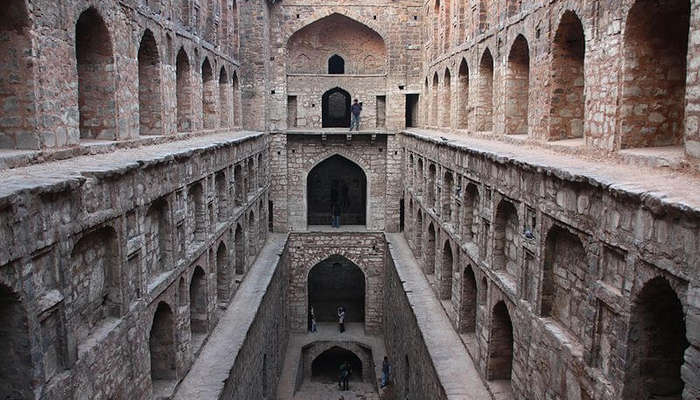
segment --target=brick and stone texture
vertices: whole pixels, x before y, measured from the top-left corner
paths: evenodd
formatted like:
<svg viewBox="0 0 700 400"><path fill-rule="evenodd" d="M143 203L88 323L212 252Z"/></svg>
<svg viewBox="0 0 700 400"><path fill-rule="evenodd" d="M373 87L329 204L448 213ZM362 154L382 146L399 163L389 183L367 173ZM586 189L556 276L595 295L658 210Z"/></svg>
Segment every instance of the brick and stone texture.
<svg viewBox="0 0 700 400"><path fill-rule="evenodd" d="M303 332L307 331L308 311L308 283L309 273L316 265L332 256L340 256L352 263L361 270L365 280L364 323L366 332L370 334L376 334L382 331L384 307L384 265L386 254L383 234L366 232L341 232L337 233L325 232L311 232L305 233L297 232L290 234L288 246L289 258L289 283L288 306L290 329L294 332Z"/></svg>
<svg viewBox="0 0 700 400"><path fill-rule="evenodd" d="M581 150L616 152L621 149L672 145L682 147L695 166L698 158L697 83L698 6L681 1L667 1L659 4L643 0L624 0L606 4L565 1L544 5L534 2L478 1L458 2L451 7L438 1L426 2L421 13L425 22L423 31L422 108L423 125L494 137L512 134L526 134L531 142L545 142L582 137ZM455 78L463 73L468 84L455 85Z"/></svg>
<svg viewBox="0 0 700 400"><path fill-rule="evenodd" d="M625 187L602 186L595 176L586 178L550 167L536 166L490 150L463 148L411 134L400 135L407 156L404 172L404 187L407 205L404 232L437 295L447 300L443 304L455 328L465 335L468 350L487 381L509 379L515 398L633 399L663 393L689 399L697 397L700 386L696 372L700 345L697 338L698 305L694 295L700 278L692 267L698 264L699 215L694 208ZM453 218L448 218L428 201L428 193L439 199L442 191L452 187L447 197ZM438 171L435 182L428 178L427 166L435 166ZM665 373L649 366L652 358L655 365L664 365ZM456 183L451 185L444 179L446 170Z"/></svg>
<svg viewBox="0 0 700 400"><path fill-rule="evenodd" d="M0 236L4 244L0 252L0 273L6 352L16 365L2 374L2 392L13 396L52 399L81 397L145 399L157 394L168 394L185 374L206 337L218 322L218 307L227 305L267 235L261 226L248 226L247 214L261 213L266 222L267 186L263 178L245 194L245 202L235 205L229 200L237 195L233 169L251 160L267 160L268 138L257 133L231 138L219 135L198 143L176 142L170 147L129 150L4 171L0 211ZM256 248L247 255L240 248ZM257 164L251 175L266 166Z"/></svg>

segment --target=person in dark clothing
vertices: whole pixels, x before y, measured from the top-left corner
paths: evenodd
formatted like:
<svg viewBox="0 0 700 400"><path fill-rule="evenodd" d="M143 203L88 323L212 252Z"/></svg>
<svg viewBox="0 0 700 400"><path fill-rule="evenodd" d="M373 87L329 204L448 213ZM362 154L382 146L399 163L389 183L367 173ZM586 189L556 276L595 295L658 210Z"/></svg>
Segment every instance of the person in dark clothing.
<svg viewBox="0 0 700 400"><path fill-rule="evenodd" d="M351 120L350 131L352 131L354 126L356 131L359 131L360 117L360 116L362 109L362 103L358 103L358 99L354 99L353 103L351 106Z"/></svg>
<svg viewBox="0 0 700 400"><path fill-rule="evenodd" d="M332 205L331 209L332 217L332 227L338 228L340 224L340 207L336 201Z"/></svg>

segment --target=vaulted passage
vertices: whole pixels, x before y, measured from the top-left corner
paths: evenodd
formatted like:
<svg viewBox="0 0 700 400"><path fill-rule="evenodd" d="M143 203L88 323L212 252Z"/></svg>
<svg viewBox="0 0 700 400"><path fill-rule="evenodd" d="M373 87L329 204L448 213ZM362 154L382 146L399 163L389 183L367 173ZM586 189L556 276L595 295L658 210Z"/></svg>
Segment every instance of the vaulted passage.
<svg viewBox="0 0 700 400"><path fill-rule="evenodd" d="M207 306L207 300L206 277L204 271L201 267L197 266L194 271L191 280L189 292L190 302L190 326L192 334L204 334L208 331Z"/></svg>
<svg viewBox="0 0 700 400"><path fill-rule="evenodd" d="M464 269L462 276L462 288L460 314L460 330L467 333L474 332L476 328L477 291L476 280L471 265L467 265Z"/></svg>
<svg viewBox="0 0 700 400"><path fill-rule="evenodd" d="M365 316L365 276L361 269L351 261L341 256L332 256L314 266L310 271L308 277L308 295L309 307L313 307L317 322L338 322L337 308L342 306L345 310L345 322L364 322Z"/></svg>
<svg viewBox="0 0 700 400"><path fill-rule="evenodd" d="M441 275L439 292L441 299L446 300L450 299L452 294L452 278L454 257L453 256L451 246L449 241L446 241L442 252Z"/></svg>
<svg viewBox="0 0 700 400"><path fill-rule="evenodd" d="M513 355L513 329L511 320L506 304L502 301L495 305L492 311L489 348L488 354L487 377L488 380L498 380L511 378Z"/></svg>
<svg viewBox="0 0 700 400"><path fill-rule="evenodd" d="M585 39L582 25L577 15L570 11L566 11L562 17L556 32L552 46L552 84L549 139L554 140L583 137L584 108L585 104L584 91L585 81L584 77Z"/></svg>
<svg viewBox="0 0 700 400"><path fill-rule="evenodd" d="M624 62L623 71L621 148L672 145L681 143L684 130L684 114L686 74L686 58L687 54L690 8L688 0L638 0L628 13L624 38Z"/></svg>
<svg viewBox="0 0 700 400"><path fill-rule="evenodd" d="M331 216L335 210L340 216L340 225L366 225L366 217L367 178L363 170L355 163L339 155L334 155L315 166L309 173L307 180L307 191L308 211L307 224L312 225L331 225Z"/></svg>
<svg viewBox="0 0 700 400"><path fill-rule="evenodd" d="M362 380L363 367L361 359L351 351L342 348L335 346L322 353L312 361L312 380L316 380L326 382L337 382L341 364L345 363L349 364L352 372L350 376L350 381L358 381Z"/></svg>
<svg viewBox="0 0 700 400"><path fill-rule="evenodd" d="M0 121L0 148L38 148L39 144L36 138L28 132L31 128L31 113L27 112L33 109L33 101L31 68L26 68L24 59L26 52L31 51L31 42L29 36L29 22L24 0L12 0L6 2L0 10L0 74L0 107L3 117ZM5 118L6 114L13 117Z"/></svg>
<svg viewBox="0 0 700 400"><path fill-rule="evenodd" d="M156 43L153 33L149 30L146 30L142 37L138 53L139 76L139 126L141 135L155 135L163 133L162 118L161 95L160 60Z"/></svg>
<svg viewBox="0 0 700 400"><path fill-rule="evenodd" d="M3 356L3 362L0 366L0 392L5 399L19 399L32 398L31 383L33 374L27 321L25 312L18 296L7 287L0 284L0 338L0 352Z"/></svg>
<svg viewBox="0 0 700 400"><path fill-rule="evenodd" d="M176 353L174 335L175 326L173 313L170 307L164 302L160 302L154 315L149 338L149 345L151 364L151 377L155 390L158 385L157 381L164 380L171 380L176 378L176 368L175 355Z"/></svg>
<svg viewBox="0 0 700 400"><path fill-rule="evenodd" d="M517 210L511 202L502 199L497 209L495 221L494 234L493 264L495 269L504 271L515 277L519 277L519 268L517 262L517 245L516 240L519 235Z"/></svg>
<svg viewBox="0 0 700 400"><path fill-rule="evenodd" d="M111 39L104 21L94 8L89 8L81 14L76 24L76 54L78 78L78 94L80 135L81 139L105 139L112 140L116 138L115 81Z"/></svg>
<svg viewBox="0 0 700 400"><path fill-rule="evenodd" d="M176 67L176 97L177 119L177 132L189 132L193 129L192 122L192 94L191 75L189 59L185 51L181 48L177 54Z"/></svg>
<svg viewBox="0 0 700 400"><path fill-rule="evenodd" d="M466 60L462 59L459 67L457 84L458 83L457 89L458 93L457 97L458 101L457 112L457 128L466 129L469 127L470 112L469 97L469 69Z"/></svg>
<svg viewBox="0 0 700 400"><path fill-rule="evenodd" d="M529 80L530 69L529 65L530 61L528 43L522 35L518 35L513 43L508 59L506 82L505 123L506 134L528 134L528 129Z"/></svg>
<svg viewBox="0 0 700 400"><path fill-rule="evenodd" d="M623 394L624 400L649 399L679 399L684 387L684 383L681 377L681 369L685 350L689 344L686 336L685 321L683 308L676 293L665 278L658 277L648 282L642 289L632 307L629 332L629 346L627 354L625 384Z"/></svg>
<svg viewBox="0 0 700 400"><path fill-rule="evenodd" d="M322 127L326 128L339 127L350 128L350 94L346 91L337 87L324 93L322 97Z"/></svg>
<svg viewBox="0 0 700 400"><path fill-rule="evenodd" d="M231 108L229 104L230 91L228 87L229 86L228 77L226 70L222 67L220 70L219 79L219 110L220 121L219 126L223 128L230 126L229 122L230 118Z"/></svg>

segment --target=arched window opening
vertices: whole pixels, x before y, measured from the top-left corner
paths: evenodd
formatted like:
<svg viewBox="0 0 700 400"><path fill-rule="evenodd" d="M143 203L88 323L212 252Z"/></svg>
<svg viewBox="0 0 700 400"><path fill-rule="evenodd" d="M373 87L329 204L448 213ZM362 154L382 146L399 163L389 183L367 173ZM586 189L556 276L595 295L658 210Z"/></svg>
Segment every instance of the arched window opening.
<svg viewBox="0 0 700 400"><path fill-rule="evenodd" d="M436 242L436 232L433 226L432 222L429 223L427 234L427 239L426 250L424 255L425 273L428 274L433 274L435 270Z"/></svg>
<svg viewBox="0 0 700 400"><path fill-rule="evenodd" d="M436 168L435 164L431 163L428 168L428 178L426 187L428 203L428 207L432 208L436 208Z"/></svg>
<svg viewBox="0 0 700 400"><path fill-rule="evenodd" d="M338 383L339 366L344 363L349 363L352 373L349 379L351 381L361 381L363 376L363 367L362 362L356 354L351 351L335 346L322 353L312 361L311 368L312 376L312 380L328 383Z"/></svg>
<svg viewBox="0 0 700 400"><path fill-rule="evenodd" d="M244 232L240 224L237 224L236 227L234 239L235 243L235 271L236 275L243 275L245 272L245 242Z"/></svg>
<svg viewBox="0 0 700 400"><path fill-rule="evenodd" d="M178 53L176 61L176 92L177 114L177 132L188 132L192 131L192 91L190 66L189 59L184 49L185 48L181 48Z"/></svg>
<svg viewBox="0 0 700 400"><path fill-rule="evenodd" d="M215 95L216 89L216 81L214 80L212 68L208 58L205 58L201 67L202 87L202 111L203 125L204 129L212 129L216 128L218 122L216 117L217 113L217 104Z"/></svg>
<svg viewBox="0 0 700 400"><path fill-rule="evenodd" d="M433 79L431 91L431 95L432 99L431 104L431 116L430 125L436 127L438 126L438 101L439 81L438 77L437 72L433 74Z"/></svg>
<svg viewBox="0 0 700 400"><path fill-rule="evenodd" d="M245 193L245 188L242 167L240 163L234 166L234 173L235 197L235 206L241 206L245 201L246 196Z"/></svg>
<svg viewBox="0 0 700 400"><path fill-rule="evenodd" d="M507 308L504 302L500 301L494 307L492 313L489 348L488 353L487 376L487 380L508 380L511 378L513 355L513 329L511 319Z"/></svg>
<svg viewBox="0 0 700 400"><path fill-rule="evenodd" d="M248 241L248 253L249 263L251 267L255 259L257 252L257 245L258 235L255 215L255 211L250 211L248 219L248 235L247 233Z"/></svg>
<svg viewBox="0 0 700 400"><path fill-rule="evenodd" d="M414 240L415 248L415 253L418 257L418 255L422 254L423 230L423 222L422 211L418 208L415 226L415 242Z"/></svg>
<svg viewBox="0 0 700 400"><path fill-rule="evenodd" d="M441 121L440 125L445 128L451 128L451 75L449 69L445 69L442 91L443 90L441 109L442 110L441 117Z"/></svg>
<svg viewBox="0 0 700 400"><path fill-rule="evenodd" d="M629 11L624 31L623 60L623 80L621 115L621 148L675 145L682 143L684 128L686 81L686 64L688 43L690 12L690 1L686 0L638 0Z"/></svg>
<svg viewBox="0 0 700 400"><path fill-rule="evenodd" d="M681 375L681 369L684 359L684 353L689 344L686 334L686 323L682 305L676 293L665 278L657 277L645 284L632 306L629 331L624 390L623 389L623 400L660 398L680 399L684 388L684 382Z"/></svg>
<svg viewBox="0 0 700 400"><path fill-rule="evenodd" d="M447 171L444 175L443 183L442 200L442 210L441 215L444 222L451 223L452 221L452 195L454 191L454 180L453 175L451 171Z"/></svg>
<svg viewBox="0 0 700 400"><path fill-rule="evenodd" d="M241 105L241 101L239 84L236 72L234 71L232 81L232 99L231 103L232 109L232 126L239 127L241 126L241 111L242 113Z"/></svg>
<svg viewBox="0 0 700 400"><path fill-rule="evenodd" d="M149 336L149 345L151 368L151 376L154 393L159 393L168 386L168 381L176 379L176 345L174 335L174 316L170 307L164 302L160 302L153 317L153 321Z"/></svg>
<svg viewBox="0 0 700 400"><path fill-rule="evenodd" d="M198 349L201 345L208 330L208 311L206 276L204 271L200 266L196 266L191 279L189 294L190 300L190 326L192 334L193 348Z"/></svg>
<svg viewBox="0 0 700 400"><path fill-rule="evenodd" d="M343 58L339 55L335 54L328 59L328 74L345 74L345 62Z"/></svg>
<svg viewBox="0 0 700 400"><path fill-rule="evenodd" d="M345 128L350 128L350 109L351 97L348 92L338 87L336 87L324 93L322 97L322 128L329 128L336 127Z"/></svg>
<svg viewBox="0 0 700 400"><path fill-rule="evenodd" d="M470 333L475 332L476 328L477 291L476 280L471 265L464 268L462 279L462 286L460 314L460 328L461 332Z"/></svg>
<svg viewBox="0 0 700 400"><path fill-rule="evenodd" d="M162 134L162 127L161 87L160 66L160 58L156 42L152 32L147 29L143 34L138 52L139 116L140 135L155 135Z"/></svg>
<svg viewBox="0 0 700 400"><path fill-rule="evenodd" d="M423 161L419 158L417 162L416 179L415 187L417 196L423 196L424 178Z"/></svg>
<svg viewBox="0 0 700 400"><path fill-rule="evenodd" d="M445 300L451 299L452 293L452 285L453 263L453 255L450 242L446 241L443 248L442 255L442 260L440 274L440 284L439 289L440 299Z"/></svg>
<svg viewBox="0 0 700 400"><path fill-rule="evenodd" d="M114 75L112 46L110 36L104 20L94 8L89 8L81 14L76 24L76 41L75 48L77 64L78 82L79 126L81 139L93 139L112 140L116 139L115 83Z"/></svg>
<svg viewBox="0 0 700 400"><path fill-rule="evenodd" d="M516 254L518 245L517 240L519 236L517 209L510 201L503 200L499 204L496 213L494 235L493 264L494 269L505 271L513 277L520 277Z"/></svg>
<svg viewBox="0 0 700 400"><path fill-rule="evenodd" d="M470 112L469 99L469 72L467 63L465 59L462 59L458 72L458 103L457 127L460 129L468 129L469 125Z"/></svg>
<svg viewBox="0 0 700 400"><path fill-rule="evenodd" d="M506 134L528 134L528 129L529 86L530 61L528 44L526 40L522 35L518 35L513 43L508 59L508 63L506 81L505 124Z"/></svg>
<svg viewBox="0 0 700 400"><path fill-rule="evenodd" d="M34 109L34 104L32 69L26 66L24 59L32 47L29 35L30 22L27 13L24 0L8 0L0 9L0 53L2 57L0 61L0 76L6 78L0 79L0 107L3 111L3 122L0 131L0 148L9 148L36 149L41 146L33 131L32 114L28 111Z"/></svg>
<svg viewBox="0 0 700 400"><path fill-rule="evenodd" d="M196 182L189 187L187 195L187 243L191 243L204 241L206 237L205 225L206 215L206 211L204 204L202 184L200 182Z"/></svg>
<svg viewBox="0 0 700 400"><path fill-rule="evenodd" d="M168 258L171 251L171 234L169 220L168 203L163 197L153 203L149 209L146 216L146 224L145 228L146 232L147 260L147 269L146 278L150 281L168 270Z"/></svg>
<svg viewBox="0 0 700 400"><path fill-rule="evenodd" d="M218 222L224 222L228 216L228 192L227 187L228 185L225 172L222 170L217 172L215 176L215 183L217 199L217 206Z"/></svg>
<svg viewBox="0 0 700 400"><path fill-rule="evenodd" d="M229 103L228 76L226 71L223 66L220 71L219 78L219 113L220 117L219 126L223 128L229 127L230 114L231 108L229 105Z"/></svg>
<svg viewBox="0 0 700 400"><path fill-rule="evenodd" d="M321 162L309 172L307 180L307 202L308 206L307 217L307 225L331 225L331 216L335 213L339 214L341 225L366 225L366 215L367 178L362 168L353 162L339 155L334 155Z"/></svg>
<svg viewBox="0 0 700 400"><path fill-rule="evenodd" d="M584 133L585 91L584 67L585 53L585 39L582 24L576 14L571 11L567 11L563 14L555 35L552 46L552 86L549 136L550 140L558 140L583 137Z"/></svg>
<svg viewBox="0 0 700 400"><path fill-rule="evenodd" d="M317 264L310 270L308 277L308 301L309 307L313 307L317 322L338 322L337 307L343 307L345 311L345 324L357 322L365 323L365 276L363 272L356 264L342 256L332 256Z"/></svg>
<svg viewBox="0 0 700 400"><path fill-rule="evenodd" d="M475 184L469 183L464 192L463 213L462 234L465 239L475 242L478 236L479 206L479 198L478 190Z"/></svg>
<svg viewBox="0 0 700 400"><path fill-rule="evenodd" d="M218 247L216 252L217 284L217 295L219 304L226 304L230 297L231 279L229 259L227 249L224 243L222 241Z"/></svg>
<svg viewBox="0 0 700 400"><path fill-rule="evenodd" d="M493 127L493 86L494 64L493 57L487 48L482 57L479 66L479 82L478 93L479 95L477 107L477 117L478 121L477 126L477 131L491 131Z"/></svg>
<svg viewBox="0 0 700 400"><path fill-rule="evenodd" d="M6 286L0 284L0 337L4 338L0 342L0 350L3 355L3 362L0 368L0 393L18 399L33 398L32 384L33 368L31 357L31 346L29 337L27 316L19 296Z"/></svg>

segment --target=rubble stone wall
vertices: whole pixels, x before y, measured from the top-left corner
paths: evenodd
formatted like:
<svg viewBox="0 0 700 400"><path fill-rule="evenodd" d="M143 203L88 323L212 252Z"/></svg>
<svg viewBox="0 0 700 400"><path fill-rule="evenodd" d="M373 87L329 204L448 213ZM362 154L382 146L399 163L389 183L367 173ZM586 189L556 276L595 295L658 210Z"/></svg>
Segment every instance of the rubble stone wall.
<svg viewBox="0 0 700 400"><path fill-rule="evenodd" d="M502 345L503 308L494 316L498 304L503 304L512 323L512 373L510 377L516 398L621 399L623 387L634 387L636 377L642 374L636 365L641 352L638 342L646 340L639 326L654 326L654 313L645 308L647 293L656 293L658 305L669 301L668 315L681 315L664 321L668 328L654 327L657 347L666 346L664 333L684 329L671 341L690 344L684 351L685 361L677 358L667 367L685 382L684 400L698 396L700 381L694 371L700 356L700 342L694 333L700 314L695 294L700 284L697 247L700 240L700 216L695 209L631 189L607 185L590 176L576 175L554 168L540 167L489 151L459 147L403 133L404 157L404 186L407 209L404 233L436 289L448 290L446 310L455 327L472 338L468 348L484 377L501 376L498 346ZM450 197L451 215L426 200L429 192ZM431 166L438 170L434 186L426 177ZM442 257L446 241L453 250L453 258ZM452 191L446 188L444 176L451 176L454 183ZM435 228L434 237L430 238L429 224ZM428 267L435 264L434 275Z"/></svg>
<svg viewBox="0 0 700 400"><path fill-rule="evenodd" d="M0 250L0 289L16 298L3 297L3 304L17 304L15 318L26 320L25 329L14 329L7 340L27 343L26 352L32 360L17 372L32 377L32 387L38 398L53 399L81 396L97 399L118 398L151 399L152 389L149 338L156 308L173 317L170 327L174 341L159 350L172 352L155 358L175 361L157 377L167 376L172 385L185 375L201 344L217 323L217 308L227 304L264 242L267 230L253 214L266 223L268 181L263 174L244 193L238 193L233 171L236 166L251 164L246 176L250 178L267 169L268 136L252 133L240 139L217 135L199 143L173 142L177 146L128 151L68 160L66 165L44 165L9 171L0 198L0 238L4 244ZM249 254L239 251L241 241L247 239ZM244 199L234 206L236 195ZM189 241L185 232L193 232Z"/></svg>

